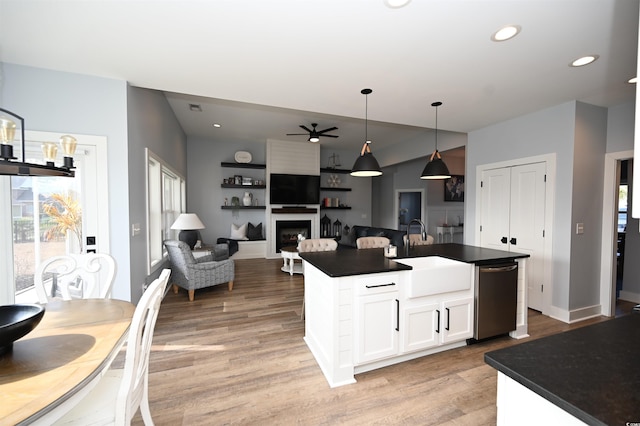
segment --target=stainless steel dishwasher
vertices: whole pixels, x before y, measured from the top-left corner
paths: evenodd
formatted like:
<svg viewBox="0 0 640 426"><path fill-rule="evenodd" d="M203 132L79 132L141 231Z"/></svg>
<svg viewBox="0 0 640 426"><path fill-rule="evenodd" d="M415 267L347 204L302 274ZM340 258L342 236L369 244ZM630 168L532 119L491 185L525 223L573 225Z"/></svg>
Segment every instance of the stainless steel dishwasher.
<svg viewBox="0 0 640 426"><path fill-rule="evenodd" d="M476 271L475 290L475 307L476 317L474 339L479 340L504 334L516 329L517 290L518 270L518 263L513 261L506 263L479 266Z"/></svg>

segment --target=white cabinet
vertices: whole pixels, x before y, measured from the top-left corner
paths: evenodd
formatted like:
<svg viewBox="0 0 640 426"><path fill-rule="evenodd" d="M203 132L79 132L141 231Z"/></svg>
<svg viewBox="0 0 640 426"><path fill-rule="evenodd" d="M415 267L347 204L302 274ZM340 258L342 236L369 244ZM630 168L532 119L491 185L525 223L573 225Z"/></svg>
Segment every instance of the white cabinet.
<svg viewBox="0 0 640 426"><path fill-rule="evenodd" d="M473 298L467 298L446 300L442 302L441 321L441 343L443 344L455 342L473 337Z"/></svg>
<svg viewBox="0 0 640 426"><path fill-rule="evenodd" d="M473 336L473 297L451 298L443 300L441 296L436 296L407 302L408 306L402 309L402 320L400 324L402 339L401 351L404 353L422 350L467 339Z"/></svg>
<svg viewBox="0 0 640 426"><path fill-rule="evenodd" d="M428 303L403 309L402 314L402 342L403 352L410 352L434 347L440 345L440 339L438 331L441 328L439 315L440 304L436 303Z"/></svg>
<svg viewBox="0 0 640 426"><path fill-rule="evenodd" d="M354 306L355 310L355 327L356 349L354 355L356 364L362 364L396 355L399 349L399 322L400 288L399 276L394 274L375 274L356 279L355 289L356 297Z"/></svg>

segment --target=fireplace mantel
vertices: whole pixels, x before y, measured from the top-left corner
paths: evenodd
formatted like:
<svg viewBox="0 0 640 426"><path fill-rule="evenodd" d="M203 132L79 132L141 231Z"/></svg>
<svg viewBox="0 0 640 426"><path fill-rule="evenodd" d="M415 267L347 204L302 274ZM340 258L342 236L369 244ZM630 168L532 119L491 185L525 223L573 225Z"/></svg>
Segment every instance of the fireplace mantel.
<svg viewBox="0 0 640 426"><path fill-rule="evenodd" d="M281 208L272 208L271 211L272 214L313 214L317 213L318 209L317 208L295 207L283 207Z"/></svg>

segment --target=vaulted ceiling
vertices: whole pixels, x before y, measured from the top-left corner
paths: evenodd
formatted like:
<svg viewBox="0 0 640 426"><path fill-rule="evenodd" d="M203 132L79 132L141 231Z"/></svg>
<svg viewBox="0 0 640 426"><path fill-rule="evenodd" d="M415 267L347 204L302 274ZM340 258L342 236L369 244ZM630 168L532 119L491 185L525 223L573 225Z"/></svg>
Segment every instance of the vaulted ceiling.
<svg viewBox="0 0 640 426"><path fill-rule="evenodd" d="M626 82L636 74L638 31L638 0L513 0L509 1L413 0L402 8L390 8L381 0L286 0L138 1L0 0L0 59L5 62L124 80L135 86L164 91L187 135L222 140L307 140L285 134L302 132L298 125L318 123L318 129L336 126L338 139L322 138L320 143L328 147L358 147L364 139L365 98L360 92L364 87L374 89L368 100L369 136L379 147L426 135L426 128L434 127L435 111L430 105L434 100L444 102L438 113L438 127L443 130L467 132L574 99L606 107L634 99L636 86ZM520 25L522 31L510 41L494 42L490 36L506 24ZM570 68L569 62L586 54L600 56L592 65ZM188 110L193 103L201 105L202 113Z"/></svg>

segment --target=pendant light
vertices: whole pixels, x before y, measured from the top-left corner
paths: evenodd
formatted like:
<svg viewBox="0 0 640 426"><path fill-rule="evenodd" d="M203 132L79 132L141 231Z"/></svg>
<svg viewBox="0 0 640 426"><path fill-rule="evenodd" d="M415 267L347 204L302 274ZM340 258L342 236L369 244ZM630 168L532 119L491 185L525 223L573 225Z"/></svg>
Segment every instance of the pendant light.
<svg viewBox="0 0 640 426"><path fill-rule="evenodd" d="M356 160L351 171L351 176L362 177L380 176L382 173L381 169L377 161L373 155L370 148L371 141L368 138L367 132L368 116L368 95L373 91L367 88L360 91L365 95L366 102L365 113L365 141L362 147L360 155Z"/></svg>
<svg viewBox="0 0 640 426"><path fill-rule="evenodd" d="M421 178L426 180L447 179L451 177L451 175L446 165L442 159L437 148L437 141L438 129L437 125L438 107L442 105L442 102L437 101L430 105L436 108L435 135L435 149L431 156L422 173Z"/></svg>

